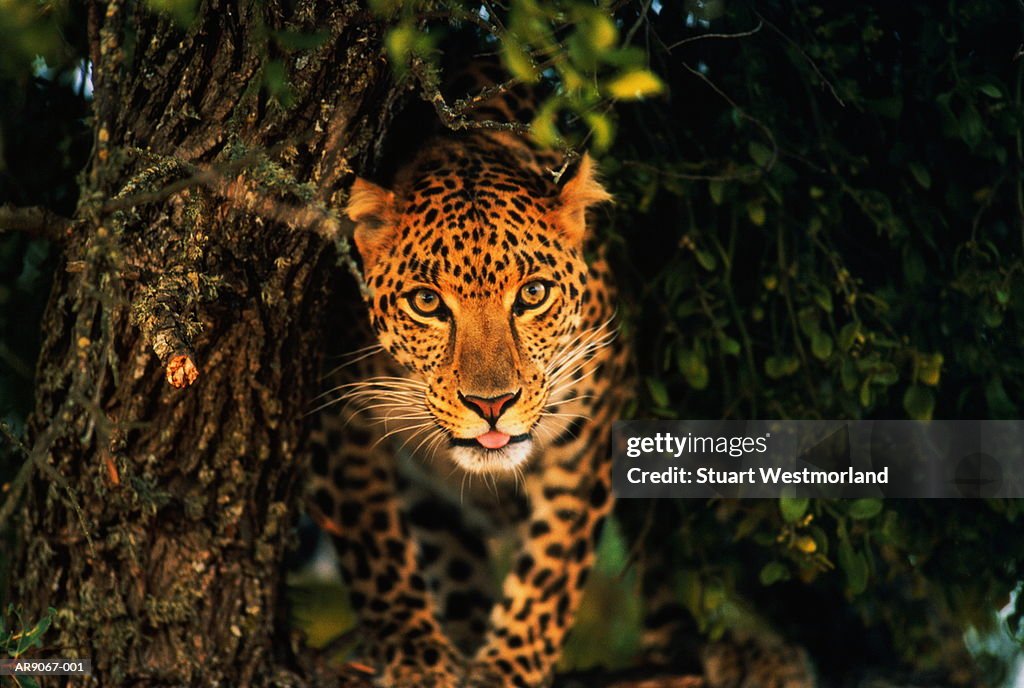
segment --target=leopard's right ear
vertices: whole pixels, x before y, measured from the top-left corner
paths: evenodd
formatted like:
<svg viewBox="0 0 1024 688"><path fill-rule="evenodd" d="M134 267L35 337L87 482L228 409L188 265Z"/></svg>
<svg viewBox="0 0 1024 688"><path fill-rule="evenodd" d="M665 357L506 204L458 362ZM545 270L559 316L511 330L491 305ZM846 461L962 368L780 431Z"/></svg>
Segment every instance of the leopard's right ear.
<svg viewBox="0 0 1024 688"><path fill-rule="evenodd" d="M394 193L362 178L357 178L351 188L346 213L355 224L354 240L365 268L370 268L380 255L394 226L397 217Z"/></svg>

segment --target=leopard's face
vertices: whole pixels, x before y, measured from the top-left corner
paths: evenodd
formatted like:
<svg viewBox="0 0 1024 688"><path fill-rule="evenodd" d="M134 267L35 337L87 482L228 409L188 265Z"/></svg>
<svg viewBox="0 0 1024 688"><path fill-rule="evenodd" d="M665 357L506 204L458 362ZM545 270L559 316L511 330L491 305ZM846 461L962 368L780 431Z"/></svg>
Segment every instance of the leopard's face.
<svg viewBox="0 0 1024 688"><path fill-rule="evenodd" d="M442 447L457 464L471 472L513 471L530 457L552 396L566 380L559 373L560 353L569 349L578 326L586 292L587 268L581 256L582 231L565 225L583 216L566 214L565 192L547 195L542 184L528 185L507 177L470 186L460 169L445 172L435 171L416 181L403 200L361 181L354 188L349 211L357 223L356 241L363 259L371 322L382 346L419 380L382 382L382 397L389 397L393 406L382 407L397 428L404 422L413 433L411 442ZM371 216L358 212L366 193L385 194L391 210Z"/></svg>
<svg viewBox="0 0 1024 688"><path fill-rule="evenodd" d="M529 456L536 428L551 393L549 368L557 351L563 350L578 325L587 270L577 250L550 243L543 245L537 239L546 228L527 224L496 226L474 221L453 232L439 213L432 226L406 214L400 222L402 240L366 274L374 289L370 309L371 320L382 345L405 367L416 372L426 385L423 403L432 418L422 420L433 423L445 433L452 457L465 468L477 471L516 466Z"/></svg>

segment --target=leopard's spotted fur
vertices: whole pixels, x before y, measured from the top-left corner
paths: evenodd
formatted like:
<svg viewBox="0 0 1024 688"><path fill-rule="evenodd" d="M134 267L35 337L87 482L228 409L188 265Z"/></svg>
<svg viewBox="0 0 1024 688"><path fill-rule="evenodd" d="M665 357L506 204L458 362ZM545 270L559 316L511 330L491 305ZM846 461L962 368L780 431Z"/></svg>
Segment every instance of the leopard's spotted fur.
<svg viewBox="0 0 1024 688"><path fill-rule="evenodd" d="M368 412L324 418L323 440L337 451L314 455L313 504L320 522L333 534L354 606L360 615L366 659L379 670L378 683L390 686L538 686L547 684L584 589L600 526L611 507L609 433L620 408L627 350L623 339L614 337L615 295L605 261L583 259L587 209L610 198L596 178L592 162L584 156L556 183L549 169L561 165L559 156L543 153L508 133L478 131L435 139L399 175L391 191L357 179L348 206L369 292L366 299L372 330L383 351L346 370L350 386L341 388L343 398ZM481 567L494 531L513 531L519 542L510 570L498 587ZM487 106L486 116L523 110L511 93ZM508 443L501 447L486 449L483 436Z"/></svg>

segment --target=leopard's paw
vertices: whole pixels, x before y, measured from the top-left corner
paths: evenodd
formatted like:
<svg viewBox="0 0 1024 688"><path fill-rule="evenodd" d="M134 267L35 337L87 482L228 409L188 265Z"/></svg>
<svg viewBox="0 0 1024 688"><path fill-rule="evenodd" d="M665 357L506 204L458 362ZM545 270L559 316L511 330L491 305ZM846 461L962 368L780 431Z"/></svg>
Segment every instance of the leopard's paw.
<svg viewBox="0 0 1024 688"><path fill-rule="evenodd" d="M486 688L492 686L505 686L504 680L500 673L495 668L484 665L472 665L466 674L461 684L461 688Z"/></svg>
<svg viewBox="0 0 1024 688"><path fill-rule="evenodd" d="M375 655L382 660L377 663L383 667L373 683L384 688L456 688L465 672L465 661L459 652L445 641L431 638L420 638L375 648Z"/></svg>
<svg viewBox="0 0 1024 688"><path fill-rule="evenodd" d="M517 674L511 663L502 661L484 662L477 660L470 664L461 684L461 688L519 688L525 686L540 685L535 682L531 682L522 675Z"/></svg>

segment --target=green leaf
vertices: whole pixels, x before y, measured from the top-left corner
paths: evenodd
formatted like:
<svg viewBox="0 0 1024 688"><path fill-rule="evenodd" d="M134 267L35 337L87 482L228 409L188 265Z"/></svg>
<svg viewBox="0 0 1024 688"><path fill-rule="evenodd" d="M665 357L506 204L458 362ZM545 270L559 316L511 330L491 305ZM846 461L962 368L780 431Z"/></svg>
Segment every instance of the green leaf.
<svg viewBox="0 0 1024 688"><path fill-rule="evenodd" d="M609 50L614 47L618 40L618 30L613 20L606 13L599 11L587 12L586 19L580 29L581 33L585 38L589 47L596 52L601 52Z"/></svg>
<svg viewBox="0 0 1024 688"><path fill-rule="evenodd" d="M838 338L838 342L839 346L842 351L849 351L856 339L859 329L857 323L851 322L843 326L840 331Z"/></svg>
<svg viewBox="0 0 1024 688"><path fill-rule="evenodd" d="M49 629L52 622L52 615L49 614L42 617L38 623L31 629L24 632L20 638L13 653L16 656L20 655L33 646L37 647L41 646L41 636Z"/></svg>
<svg viewBox="0 0 1024 688"><path fill-rule="evenodd" d="M663 407L668 407L670 402L667 390L663 382L655 378L647 377L646 384L651 397L656 406Z"/></svg>
<svg viewBox="0 0 1024 688"><path fill-rule="evenodd" d="M717 262L713 254L704 250L695 250L695 256L699 264L707 271L713 271L717 266Z"/></svg>
<svg viewBox="0 0 1024 688"><path fill-rule="evenodd" d="M929 354L920 354L917 358L917 377L918 381L926 385L934 387L938 385L941 377L941 370L944 360L942 353Z"/></svg>
<svg viewBox="0 0 1024 688"><path fill-rule="evenodd" d="M813 298L821 309L828 313L832 313L833 309L833 301L831 291L820 285L814 292Z"/></svg>
<svg viewBox="0 0 1024 688"><path fill-rule="evenodd" d="M592 134L593 147L595 151L600 152L606 151L612 143L614 132L612 122L608 115L600 112L589 112L584 115L584 119Z"/></svg>
<svg viewBox="0 0 1024 688"><path fill-rule="evenodd" d="M766 169L771 161L772 157L772 151L767 147L757 142L750 142L748 145L748 152L752 160L762 169Z"/></svg>
<svg viewBox="0 0 1024 688"><path fill-rule="evenodd" d="M712 200L715 205L721 205L723 200L724 184L721 180L711 180L709 183L709 193Z"/></svg>
<svg viewBox="0 0 1024 688"><path fill-rule="evenodd" d="M813 337L815 333L820 332L819 314L811 307L807 307L800 310L797 316L799 328L808 338ZM765 288L769 288L766 283Z"/></svg>
<svg viewBox="0 0 1024 688"><path fill-rule="evenodd" d="M959 120L960 134L963 141L972 147L978 144L984 135L986 130L981 116L977 109L972 104L968 104L961 115Z"/></svg>
<svg viewBox="0 0 1024 688"><path fill-rule="evenodd" d="M548 98L540 107L530 126L530 134L542 147L554 147L561 138L557 127L558 113L563 102L557 98Z"/></svg>
<svg viewBox="0 0 1024 688"><path fill-rule="evenodd" d="M695 349L680 349L677 355L677 364L681 373L683 374L691 388L698 390L706 389L709 381L709 371L704 358L700 350Z"/></svg>
<svg viewBox="0 0 1024 688"><path fill-rule="evenodd" d="M385 41L387 50L394 64L399 65L405 65L408 61L412 53L412 49L416 39L417 30L416 26L411 23L403 23L396 26L388 32Z"/></svg>
<svg viewBox="0 0 1024 688"><path fill-rule="evenodd" d="M864 520L872 518L878 515L883 509L883 500L875 498L864 498L854 500L849 506L848 515L855 520Z"/></svg>
<svg viewBox="0 0 1024 688"><path fill-rule="evenodd" d="M805 498L780 497L779 502L779 508L784 520L788 523L794 523L804 516L809 506L809 499Z"/></svg>
<svg viewBox="0 0 1024 688"><path fill-rule="evenodd" d="M536 83L539 79L539 74L532 60L519 42L511 39L502 42L502 50L503 62L513 76L526 83Z"/></svg>
<svg viewBox="0 0 1024 688"><path fill-rule="evenodd" d="M931 179L930 174L926 168L917 162L910 162L908 167L918 184L925 189L929 189L931 185Z"/></svg>
<svg viewBox="0 0 1024 688"><path fill-rule="evenodd" d="M856 389L859 382L859 378L857 374L856 367L852 359L848 358L843 358L840 368L840 378L843 389L847 392L852 392Z"/></svg>
<svg viewBox="0 0 1024 688"><path fill-rule="evenodd" d="M866 377L861 383L859 395L859 400L862 407L867 408L872 404L874 396L871 387L871 377Z"/></svg>
<svg viewBox="0 0 1024 688"><path fill-rule="evenodd" d="M789 571L787 567L780 562L774 561L765 565L761 570L759 575L760 581L764 586L769 586L775 583L789 578Z"/></svg>
<svg viewBox="0 0 1024 688"><path fill-rule="evenodd" d="M369 6L372 12L382 17L390 17L395 15L401 8L402 0L369 0Z"/></svg>
<svg viewBox="0 0 1024 688"><path fill-rule="evenodd" d="M893 385L898 381L899 377L898 369L892 363L882 362L877 365L871 376L871 383L885 387Z"/></svg>
<svg viewBox="0 0 1024 688"><path fill-rule="evenodd" d="M854 550L848 539L843 539L840 543L838 549L838 562L841 569L845 573L847 584L847 591L852 595L858 595L864 592L867 586L868 576L868 564L863 554Z"/></svg>
<svg viewBox="0 0 1024 688"><path fill-rule="evenodd" d="M622 73L605 84L605 91L615 100L637 100L660 94L664 91L664 83L652 72L645 69L632 69Z"/></svg>
<svg viewBox="0 0 1024 688"><path fill-rule="evenodd" d="M197 15L198 0L147 0L147 4L155 11L169 15L179 26L186 27L190 25Z"/></svg>
<svg viewBox="0 0 1024 688"><path fill-rule="evenodd" d="M736 340L727 336L722 336L720 341L721 349L724 354L733 356L738 355L741 351L741 344Z"/></svg>
<svg viewBox="0 0 1024 688"><path fill-rule="evenodd" d="M599 59L606 64L613 66L627 68L641 68L646 64L647 58L647 54L645 50L637 46L627 46L615 49L603 51L598 54Z"/></svg>
<svg viewBox="0 0 1024 688"><path fill-rule="evenodd" d="M933 412L935 400L931 390L921 385L915 384L907 388L903 398L903 406L909 417L916 420L931 420Z"/></svg>
<svg viewBox="0 0 1024 688"><path fill-rule="evenodd" d="M823 361L828 359L831 355L833 351L833 340L829 335L820 331L813 335L811 343L812 354L818 359Z"/></svg>
<svg viewBox="0 0 1024 688"><path fill-rule="evenodd" d="M800 363L796 357L791 356L785 357L775 356L771 356L765 359L764 369L767 376L773 379L779 379L793 374L799 369Z"/></svg>
<svg viewBox="0 0 1024 688"><path fill-rule="evenodd" d="M763 204L760 201L756 202L751 201L746 204L746 209L751 223L759 227L764 226L766 219L766 211Z"/></svg>
<svg viewBox="0 0 1024 688"><path fill-rule="evenodd" d="M994 99L1002 99L1003 94L1000 88L994 84L990 83L987 83L980 85L978 90L985 95Z"/></svg>
<svg viewBox="0 0 1024 688"><path fill-rule="evenodd" d="M282 61L278 60L270 60L265 64L263 72L263 83L268 93L272 96L279 99L283 98L288 92L288 87L286 67Z"/></svg>

